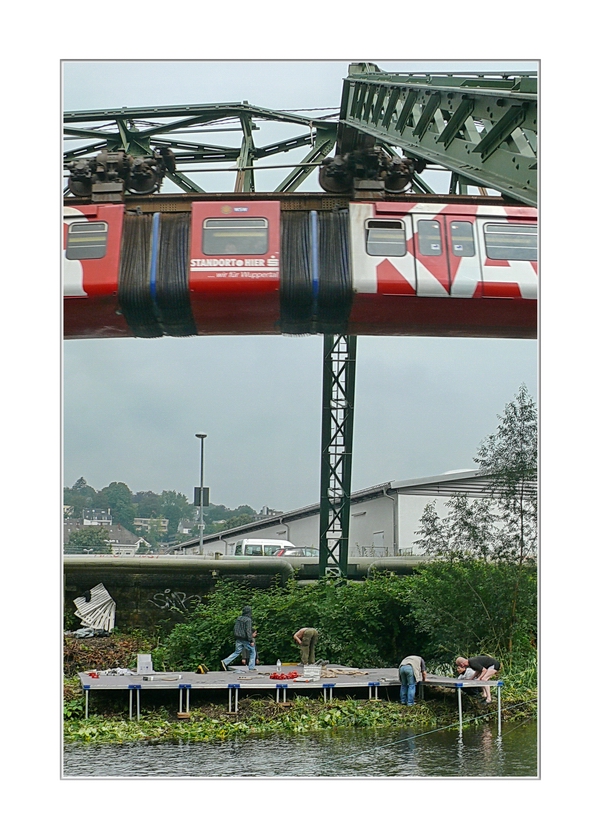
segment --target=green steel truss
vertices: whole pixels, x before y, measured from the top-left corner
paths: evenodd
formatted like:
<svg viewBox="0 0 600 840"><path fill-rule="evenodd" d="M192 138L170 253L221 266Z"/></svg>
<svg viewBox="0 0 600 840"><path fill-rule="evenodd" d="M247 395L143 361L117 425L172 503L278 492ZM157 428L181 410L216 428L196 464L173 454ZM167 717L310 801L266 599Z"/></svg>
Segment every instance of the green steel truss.
<svg viewBox="0 0 600 840"><path fill-rule="evenodd" d="M279 168L292 170L276 188L275 192L294 192L335 146L337 127L337 113L319 118L312 118L301 113L275 111L256 107L244 103L128 108L111 110L73 111L64 113L64 136L70 147L64 154L64 165L89 157L105 150L109 152L122 151L134 157L151 155L154 150L169 148L174 155L175 172L167 172L166 177L185 192L192 193L206 192L200 184L202 172L214 172L220 163L225 171L236 172L234 192L255 192L254 170L261 161L297 148L310 147L300 163L284 164ZM256 146L253 136L259 121L286 123L309 129L300 135L263 146ZM234 132L242 135L238 146L226 146L201 142L198 138L201 132ZM72 141L87 141L73 148ZM200 177L196 175L200 166Z"/></svg>
<svg viewBox="0 0 600 840"><path fill-rule="evenodd" d="M445 74L414 74L404 75L381 72L374 64L351 64L343 89L338 131L337 154L343 154L374 143L398 147L409 157L421 159L451 171L451 192L466 192L467 185L476 185L497 190L504 196L533 206L537 205L537 76L525 74L467 75Z"/></svg>
<svg viewBox="0 0 600 840"><path fill-rule="evenodd" d="M319 577L347 577L349 538L351 474L356 364L356 336L332 335L324 334L323 369L321 485L319 543Z"/></svg>

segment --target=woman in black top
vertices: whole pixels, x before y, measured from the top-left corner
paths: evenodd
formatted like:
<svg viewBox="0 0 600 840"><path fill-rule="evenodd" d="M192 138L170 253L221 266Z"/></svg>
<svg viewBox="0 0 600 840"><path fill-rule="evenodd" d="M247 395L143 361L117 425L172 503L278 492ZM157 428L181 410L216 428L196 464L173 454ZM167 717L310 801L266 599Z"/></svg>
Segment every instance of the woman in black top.
<svg viewBox="0 0 600 840"><path fill-rule="evenodd" d="M486 681L490 679L500 670L501 666L499 661L487 655L482 655L470 658L460 657L456 658L456 663L459 674L464 673L467 667L471 667L474 671L479 672L477 679L481 681ZM486 703L491 703L491 692L489 686L483 687L483 690Z"/></svg>

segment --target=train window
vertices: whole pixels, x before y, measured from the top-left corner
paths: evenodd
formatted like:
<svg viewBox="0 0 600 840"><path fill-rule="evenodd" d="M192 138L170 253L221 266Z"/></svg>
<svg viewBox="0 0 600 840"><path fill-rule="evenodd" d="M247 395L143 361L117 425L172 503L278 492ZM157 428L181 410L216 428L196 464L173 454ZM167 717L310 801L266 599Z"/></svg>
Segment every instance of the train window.
<svg viewBox="0 0 600 840"><path fill-rule="evenodd" d="M503 260L518 260L537 261L537 225L529 224L484 224L484 234L486 253L490 259Z"/></svg>
<svg viewBox="0 0 600 840"><path fill-rule="evenodd" d="M442 253L441 230L439 221L425 220L419 220L417 226L419 249L420 254L426 256L437 256Z"/></svg>
<svg viewBox="0 0 600 840"><path fill-rule="evenodd" d="M366 250L367 254L375 256L389 256L398 257L403 256L407 253L405 228L403 221L384 221L368 220L366 228Z"/></svg>
<svg viewBox="0 0 600 840"><path fill-rule="evenodd" d="M221 255L230 254L234 255L265 254L268 250L268 220L263 218L234 218L220 219L205 219L203 227L203 233L202 250L205 255Z"/></svg>
<svg viewBox="0 0 600 840"><path fill-rule="evenodd" d="M471 222L459 221L453 221L450 225L452 254L456 256L461 257L471 257L475 255L475 247L473 230L473 226Z"/></svg>
<svg viewBox="0 0 600 840"><path fill-rule="evenodd" d="M74 222L70 224L67 232L66 259L73 260L101 259L106 255L108 234L108 223L104 222Z"/></svg>

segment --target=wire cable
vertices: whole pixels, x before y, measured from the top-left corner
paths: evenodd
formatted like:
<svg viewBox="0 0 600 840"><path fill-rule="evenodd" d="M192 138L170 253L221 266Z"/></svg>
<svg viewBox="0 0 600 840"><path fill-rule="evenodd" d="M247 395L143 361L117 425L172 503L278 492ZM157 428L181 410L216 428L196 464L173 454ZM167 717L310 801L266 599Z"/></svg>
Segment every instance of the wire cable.
<svg viewBox="0 0 600 840"><path fill-rule="evenodd" d="M394 740L381 744L381 743L369 749L352 754L344 753L344 759L350 759L367 754L372 751L388 747L418 738L457 727L460 723L456 722L451 724L424 732ZM473 717L463 721L463 725L497 714L494 710L484 714ZM532 700L506 707L506 711L537 701L537 698Z"/></svg>

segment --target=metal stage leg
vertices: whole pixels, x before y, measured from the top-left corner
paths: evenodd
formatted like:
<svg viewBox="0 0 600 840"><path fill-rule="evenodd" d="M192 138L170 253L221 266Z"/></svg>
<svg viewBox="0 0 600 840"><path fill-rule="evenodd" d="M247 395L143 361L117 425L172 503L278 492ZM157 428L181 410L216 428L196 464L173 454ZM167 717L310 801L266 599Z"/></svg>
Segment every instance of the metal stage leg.
<svg viewBox="0 0 600 840"><path fill-rule="evenodd" d="M348 560L353 427L354 413L356 355L356 336L331 335L327 333L324 337L323 372L321 480L319 546L319 577L346 577Z"/></svg>
<svg viewBox="0 0 600 840"><path fill-rule="evenodd" d="M458 703L459 721L459 733L462 737L462 724L463 720L462 711L462 684L458 683L457 686Z"/></svg>
<svg viewBox="0 0 600 840"><path fill-rule="evenodd" d="M129 719L132 720L133 718L133 691L136 690L136 706L137 720L140 721L140 692L141 686L138 684L131 684L128 686L129 690Z"/></svg>
<svg viewBox="0 0 600 840"><path fill-rule="evenodd" d="M185 713L188 714L190 710L189 707L190 694L191 684L180 684L179 689L179 713L182 714L184 713L183 706L183 692L185 688L186 694L186 704Z"/></svg>
<svg viewBox="0 0 600 840"><path fill-rule="evenodd" d="M239 692L240 684L228 684L229 696L229 712L233 712L237 713L238 711ZM235 706L232 710L232 702L233 698L232 693L232 688L235 692L234 696L235 700L234 706Z"/></svg>
<svg viewBox="0 0 600 840"><path fill-rule="evenodd" d="M325 702L333 700L333 688L335 687L335 683L324 683L322 687L324 695L324 700Z"/></svg>
<svg viewBox="0 0 600 840"><path fill-rule="evenodd" d="M501 690L503 685L503 681L499 681L497 685L497 691L498 713L497 711L498 717L498 738L501 738Z"/></svg>

